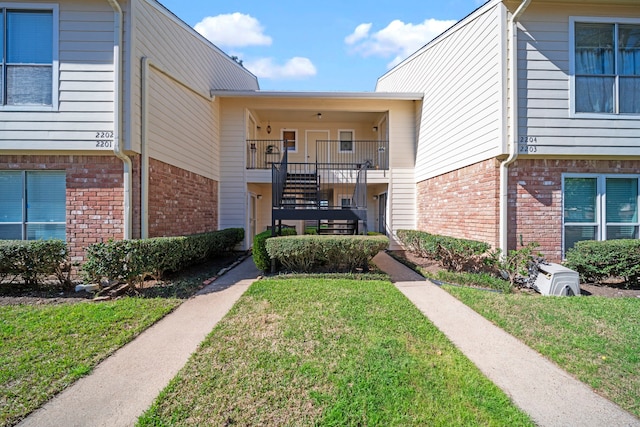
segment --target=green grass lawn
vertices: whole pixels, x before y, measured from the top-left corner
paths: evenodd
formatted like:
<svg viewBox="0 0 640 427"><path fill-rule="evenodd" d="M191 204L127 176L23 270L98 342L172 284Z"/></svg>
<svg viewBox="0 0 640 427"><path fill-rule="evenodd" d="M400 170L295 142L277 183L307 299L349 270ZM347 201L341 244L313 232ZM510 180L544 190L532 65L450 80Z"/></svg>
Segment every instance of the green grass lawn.
<svg viewBox="0 0 640 427"><path fill-rule="evenodd" d="M634 414L640 417L640 298L573 297L565 298L523 294L502 294L480 291L468 288L445 286L445 289L482 315L521 340L600 393Z"/></svg>
<svg viewBox="0 0 640 427"><path fill-rule="evenodd" d="M177 299L158 299L125 298L112 302L51 305L21 305L0 307L0 426L12 425L80 377L89 373L96 364L177 306L181 301Z"/></svg>
<svg viewBox="0 0 640 427"><path fill-rule="evenodd" d="M182 370L171 382L139 422L140 426L195 425L314 425L331 426L368 425L437 426L464 425L503 426L533 425L531 420L511 403L507 396L486 378L388 281L311 278L272 278L256 282L217 326Z"/></svg>

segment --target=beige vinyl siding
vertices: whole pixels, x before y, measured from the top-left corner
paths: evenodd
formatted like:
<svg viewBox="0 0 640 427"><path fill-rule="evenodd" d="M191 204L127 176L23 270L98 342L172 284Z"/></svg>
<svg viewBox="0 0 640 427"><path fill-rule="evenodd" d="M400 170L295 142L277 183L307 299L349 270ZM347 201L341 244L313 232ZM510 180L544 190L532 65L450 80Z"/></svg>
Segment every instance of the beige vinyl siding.
<svg viewBox="0 0 640 427"><path fill-rule="evenodd" d="M476 12L379 79L376 90L386 92L396 91L419 92L425 94L420 121L415 180L420 181L502 154L504 125L503 103L504 97L503 80L504 76L503 51L504 25L501 24L504 10L502 5L487 5Z"/></svg>
<svg viewBox="0 0 640 427"><path fill-rule="evenodd" d="M172 80L152 67L149 74L148 125L148 153L150 157L195 173L208 178L219 180L219 165L214 152L216 137L213 118L214 114L211 101L204 98Z"/></svg>
<svg viewBox="0 0 640 427"><path fill-rule="evenodd" d="M518 45L519 65L519 137L535 138L535 142L529 143L528 149L535 150L535 155L640 155L640 116L620 118L613 116L596 118L578 114L573 115L570 109L572 94L570 84L570 60L571 50L569 32L569 21L571 16L579 16L640 18L640 6L623 7L614 5L598 6L588 5L572 6L547 4L541 5L533 2L522 19Z"/></svg>
<svg viewBox="0 0 640 427"><path fill-rule="evenodd" d="M193 92L208 97L211 90L253 90L258 88L257 78L234 62L230 58L153 0L134 0L133 17L135 25L132 62L133 76L131 88L131 112L134 119L131 130L131 149L139 152L141 139L140 128L141 122L140 107L141 58L146 57L157 68L170 77L174 86L184 86L179 90L188 89ZM219 145L215 131L214 138L209 137L198 140L185 139L176 144L174 154L164 149L164 162L191 170L179 153L183 151L196 151L206 145ZM193 116L196 105L172 108L170 99L162 105L169 109L165 114L171 116L171 121L179 128L193 125ZM210 129L214 124L201 124L197 125L203 129ZM207 106L207 112L211 114L209 122L215 121L211 108ZM209 151L217 151L218 147L209 147ZM198 108L204 108L198 100ZM167 90L175 91L179 89L175 88Z"/></svg>
<svg viewBox="0 0 640 427"><path fill-rule="evenodd" d="M392 232L389 236L391 240L391 249L397 249L401 247L396 235L397 231L403 229L416 229L416 219L415 215L416 209L416 189L414 168L392 168L391 173L388 195L388 216L387 220Z"/></svg>
<svg viewBox="0 0 640 427"><path fill-rule="evenodd" d="M220 107L221 114L220 119L220 163L221 179L220 184L219 225L221 229L235 227L246 227L247 221L247 187L245 177L245 109L241 104L222 99Z"/></svg>
<svg viewBox="0 0 640 427"><path fill-rule="evenodd" d="M112 151L110 147L96 148L97 132L114 130L113 121L114 98L113 91L113 70L114 12L106 1L84 1L77 0L59 2L59 57L58 106L52 111L11 111L10 106L2 111L4 132L0 132L0 150L18 150L22 151L39 150L91 150ZM29 1L30 4L51 4L46 1Z"/></svg>

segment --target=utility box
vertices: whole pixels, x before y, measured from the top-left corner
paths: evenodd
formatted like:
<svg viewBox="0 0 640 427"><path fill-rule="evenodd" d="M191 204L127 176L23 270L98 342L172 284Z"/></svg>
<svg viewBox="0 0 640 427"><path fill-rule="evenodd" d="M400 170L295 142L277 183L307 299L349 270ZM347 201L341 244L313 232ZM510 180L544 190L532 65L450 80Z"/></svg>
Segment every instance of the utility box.
<svg viewBox="0 0 640 427"><path fill-rule="evenodd" d="M539 272L533 285L533 288L543 295L566 296L576 296L580 295L579 276L577 272L556 263L549 263L538 265Z"/></svg>

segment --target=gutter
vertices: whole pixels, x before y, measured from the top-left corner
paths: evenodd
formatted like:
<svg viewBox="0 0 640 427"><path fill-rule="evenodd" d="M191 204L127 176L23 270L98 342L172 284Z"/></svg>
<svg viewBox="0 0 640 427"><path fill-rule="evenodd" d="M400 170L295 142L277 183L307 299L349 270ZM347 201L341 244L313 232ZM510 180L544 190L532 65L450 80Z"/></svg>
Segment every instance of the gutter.
<svg viewBox="0 0 640 427"><path fill-rule="evenodd" d="M532 0L523 0L521 4L509 19L508 25L511 30L510 62L510 91L509 89L511 116L510 120L511 138L511 143L508 158L501 163L500 168L500 215L499 222L500 226L499 235L499 244L502 252L502 256L506 256L508 249L508 180L509 166L518 159L518 124L519 120L518 109L518 66L517 23L520 17L529 6Z"/></svg>
<svg viewBox="0 0 640 427"><path fill-rule="evenodd" d="M122 54L123 32L123 12L117 0L108 0L116 16L114 24L114 117L114 155L123 161L123 175L124 199L123 203L124 213L123 217L124 223L123 238L127 240L132 238L132 214L131 210L132 200L132 160L123 152L123 142L121 137L122 127L123 108L122 93L121 93L123 53Z"/></svg>

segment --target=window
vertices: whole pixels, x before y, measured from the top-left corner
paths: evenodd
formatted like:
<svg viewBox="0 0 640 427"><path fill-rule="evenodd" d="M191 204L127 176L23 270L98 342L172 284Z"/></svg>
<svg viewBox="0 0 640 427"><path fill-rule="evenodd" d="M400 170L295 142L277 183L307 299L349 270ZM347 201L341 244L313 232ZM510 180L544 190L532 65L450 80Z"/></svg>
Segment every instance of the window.
<svg viewBox="0 0 640 427"><path fill-rule="evenodd" d="M353 130L339 130L340 152L353 152Z"/></svg>
<svg viewBox="0 0 640 427"><path fill-rule="evenodd" d="M49 239L65 239L66 215L66 175L64 171L0 171L0 223L0 239L28 240Z"/></svg>
<svg viewBox="0 0 640 427"><path fill-rule="evenodd" d="M50 8L46 10L32 9L25 5L20 5L19 8L0 8L0 48L2 52L2 61L0 75L2 82L0 90L0 103L4 106L52 106L54 101L54 82L57 78L56 73L57 51L54 47L57 43L55 19L57 19L57 9Z"/></svg>
<svg viewBox="0 0 640 427"><path fill-rule="evenodd" d="M638 176L604 176L600 175L580 176L569 176L564 176L564 248L564 252L574 246L576 242L583 240L639 239L639 226L638 209L639 193Z"/></svg>
<svg viewBox="0 0 640 427"><path fill-rule="evenodd" d="M291 152L296 152L297 150L297 131L295 130L283 130L282 133L282 138L284 142L284 145L285 149Z"/></svg>
<svg viewBox="0 0 640 427"><path fill-rule="evenodd" d="M593 22L574 22L574 37L575 113L630 114L640 114L640 23L613 22L609 23Z"/></svg>

